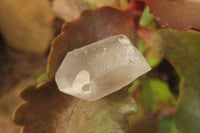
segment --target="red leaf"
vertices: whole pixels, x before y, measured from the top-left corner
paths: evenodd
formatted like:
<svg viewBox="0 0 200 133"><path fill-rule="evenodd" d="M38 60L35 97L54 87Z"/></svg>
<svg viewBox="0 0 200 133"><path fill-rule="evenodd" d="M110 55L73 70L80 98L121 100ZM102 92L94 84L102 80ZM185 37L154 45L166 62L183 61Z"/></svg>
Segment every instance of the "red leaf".
<svg viewBox="0 0 200 133"><path fill-rule="evenodd" d="M200 27L200 1L194 0L147 0L147 2L150 8L150 12L154 15L157 20L159 20L162 26L167 26L167 25L174 29L181 31L185 31L188 30L193 27Z"/></svg>
<svg viewBox="0 0 200 133"><path fill-rule="evenodd" d="M48 73L50 78L53 78L58 68L65 56L67 52L72 50L76 48L79 48L83 46L99 40L103 39L112 35L120 34L124 34L128 36L132 41L134 44L137 40L137 35L135 29L135 24L134 19L137 18L135 21L138 21L139 16L137 12L133 11L131 7L128 9L124 11L109 7L104 7L94 10L90 10L83 12L83 14L76 20L65 24L63 27L62 33L53 41L51 52L49 57L48 68Z"/></svg>

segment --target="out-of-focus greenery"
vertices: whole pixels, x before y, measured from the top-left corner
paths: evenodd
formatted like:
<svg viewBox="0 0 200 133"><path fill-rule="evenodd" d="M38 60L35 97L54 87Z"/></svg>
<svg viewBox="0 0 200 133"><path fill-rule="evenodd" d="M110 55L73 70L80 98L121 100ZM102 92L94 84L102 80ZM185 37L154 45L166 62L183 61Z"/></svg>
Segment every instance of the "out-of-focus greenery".
<svg viewBox="0 0 200 133"><path fill-rule="evenodd" d="M148 44L141 39L140 39L138 43L138 48L140 52L144 55L147 61L151 68L153 68L159 64L162 60L162 57L158 51L157 51Z"/></svg>
<svg viewBox="0 0 200 133"><path fill-rule="evenodd" d="M91 9L95 9L99 7L98 6L94 4L89 4L89 5Z"/></svg>
<svg viewBox="0 0 200 133"><path fill-rule="evenodd" d="M144 27L146 27L151 29L155 29L156 27L155 20L153 15L149 13L149 7L147 6L144 11L141 17L139 24Z"/></svg>
<svg viewBox="0 0 200 133"><path fill-rule="evenodd" d="M169 104L173 104L175 103L172 95L167 84L166 83L159 80L153 79L149 79L143 83L141 91L141 100L143 107L145 111L151 111L156 112L158 110L158 106L159 102L163 102Z"/></svg>
<svg viewBox="0 0 200 133"><path fill-rule="evenodd" d="M179 132L176 126L172 116L168 116L164 117L159 121L158 128L160 132L161 133L179 133Z"/></svg>
<svg viewBox="0 0 200 133"><path fill-rule="evenodd" d="M48 77L47 72L44 73L38 76L37 81L37 83L40 83L41 82Z"/></svg>

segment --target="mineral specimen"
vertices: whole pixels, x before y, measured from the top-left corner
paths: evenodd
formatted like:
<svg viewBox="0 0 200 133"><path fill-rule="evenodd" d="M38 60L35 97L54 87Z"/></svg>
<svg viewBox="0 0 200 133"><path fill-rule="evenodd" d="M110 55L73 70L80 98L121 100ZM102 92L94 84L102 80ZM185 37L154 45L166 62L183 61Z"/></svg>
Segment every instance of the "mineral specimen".
<svg viewBox="0 0 200 133"><path fill-rule="evenodd" d="M56 73L55 79L59 90L64 93L83 99L90 101L93 101L108 95L119 90L130 83L141 75L147 72L151 69L145 59L140 52L136 49L128 38L124 35L118 35L112 36L107 38L72 51L68 52Z"/></svg>

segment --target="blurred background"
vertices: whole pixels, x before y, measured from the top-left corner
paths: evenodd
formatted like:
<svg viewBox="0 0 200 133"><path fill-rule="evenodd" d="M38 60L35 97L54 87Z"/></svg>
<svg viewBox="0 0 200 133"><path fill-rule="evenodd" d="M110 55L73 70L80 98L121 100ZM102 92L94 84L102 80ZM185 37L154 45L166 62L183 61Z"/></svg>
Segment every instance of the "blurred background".
<svg viewBox="0 0 200 133"><path fill-rule="evenodd" d="M0 3L0 133L19 133L20 127L12 123L12 113L16 106L20 104L22 101L19 96L20 91L25 87L29 85L33 85L38 83L47 76L45 72L46 70L48 56L52 40L61 32L62 23L76 19L84 9L92 9L106 5L112 6L121 9L126 9L128 6L130 1L126 0L112 0L108 1L104 0L100 1L94 0L33 0L1 0ZM172 119L175 109L175 105L179 94L178 90L179 78L176 72L167 60L163 59L161 55L153 49L146 43L142 40L140 40L137 47L142 52L153 69L151 72L135 81L129 90L130 94L134 97L139 107L139 112L136 114L129 117L130 125L129 133L177 133L177 130L174 124L173 117ZM147 7L144 12L140 21L140 25L153 29L154 29L160 26L153 16L149 14L149 8ZM163 88L158 90L157 88Z"/></svg>

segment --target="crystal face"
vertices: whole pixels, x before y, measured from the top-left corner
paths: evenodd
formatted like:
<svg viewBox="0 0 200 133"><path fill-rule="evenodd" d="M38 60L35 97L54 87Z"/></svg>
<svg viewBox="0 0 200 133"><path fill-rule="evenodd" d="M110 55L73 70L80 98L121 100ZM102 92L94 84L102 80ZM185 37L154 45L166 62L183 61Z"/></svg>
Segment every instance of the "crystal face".
<svg viewBox="0 0 200 133"><path fill-rule="evenodd" d="M124 35L115 35L117 36L112 36L102 40L74 50L70 52L68 52L56 73L55 79L59 90L64 93L83 99L90 101L93 101L108 95L119 90L130 83L141 75L147 72L151 69L145 59L139 51L134 47L129 39Z"/></svg>

